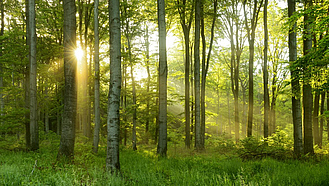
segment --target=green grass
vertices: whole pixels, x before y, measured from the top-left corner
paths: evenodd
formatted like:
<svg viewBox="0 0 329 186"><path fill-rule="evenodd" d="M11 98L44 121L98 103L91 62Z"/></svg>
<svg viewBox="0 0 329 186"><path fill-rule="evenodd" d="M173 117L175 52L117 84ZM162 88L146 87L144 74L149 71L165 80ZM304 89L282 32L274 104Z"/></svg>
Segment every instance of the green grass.
<svg viewBox="0 0 329 186"><path fill-rule="evenodd" d="M169 158L163 159L159 159L155 154L155 147L150 146L146 147L140 147L139 151L135 152L129 149L122 148L120 153L121 173L118 177L108 174L105 170L105 147L100 148L100 152L97 156L90 152L89 144L78 143L76 146L75 158L72 163L66 164L56 161L57 150L59 141L56 139L54 143L49 143L48 139L42 141L40 150L37 152L27 152L20 150L6 149L8 150L0 149L0 185L116 185L157 185L187 185L288 185L329 185L329 162L326 157L319 161L310 159L301 161L295 160L285 160L279 161L268 158L250 161L244 161L240 158L232 154L230 155L217 153L209 150L204 153L197 153L191 150L185 150L182 148L169 149Z"/></svg>

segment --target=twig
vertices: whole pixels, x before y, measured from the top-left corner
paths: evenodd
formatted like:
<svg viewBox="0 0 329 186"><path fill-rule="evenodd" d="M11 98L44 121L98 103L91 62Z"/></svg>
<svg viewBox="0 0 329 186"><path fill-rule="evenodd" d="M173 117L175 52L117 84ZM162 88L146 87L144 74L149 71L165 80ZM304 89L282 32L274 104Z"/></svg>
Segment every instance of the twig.
<svg viewBox="0 0 329 186"><path fill-rule="evenodd" d="M35 162L32 172L31 170L31 175L32 175L34 171L37 166L37 160L35 160Z"/></svg>

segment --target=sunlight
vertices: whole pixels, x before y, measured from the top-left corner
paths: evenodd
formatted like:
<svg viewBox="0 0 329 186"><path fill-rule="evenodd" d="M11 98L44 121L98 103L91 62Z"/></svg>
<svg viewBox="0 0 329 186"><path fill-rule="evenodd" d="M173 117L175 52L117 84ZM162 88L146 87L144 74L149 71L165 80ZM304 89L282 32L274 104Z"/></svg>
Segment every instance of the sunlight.
<svg viewBox="0 0 329 186"><path fill-rule="evenodd" d="M81 61L83 57L83 51L80 47L75 50L75 55L78 61Z"/></svg>

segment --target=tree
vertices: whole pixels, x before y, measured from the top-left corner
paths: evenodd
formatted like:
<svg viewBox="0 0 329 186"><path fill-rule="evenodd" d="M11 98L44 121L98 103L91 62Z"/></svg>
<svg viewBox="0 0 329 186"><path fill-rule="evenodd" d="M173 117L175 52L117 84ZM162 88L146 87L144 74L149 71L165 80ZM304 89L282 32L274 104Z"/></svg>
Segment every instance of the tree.
<svg viewBox="0 0 329 186"><path fill-rule="evenodd" d="M231 54L230 64L229 64L231 80L231 87L234 99L234 115L235 125L234 123L235 129L235 139L237 143L239 139L239 131L240 127L239 118L239 83L240 63L244 42L244 34L242 34L240 17L238 12L239 12L239 1L229 1L225 2L230 6L225 7L223 11L224 11L223 16L221 16L223 22L224 27L223 31L230 42Z"/></svg>
<svg viewBox="0 0 329 186"><path fill-rule="evenodd" d="M263 3L263 0L261 0L259 4L257 0L253 0L253 5L252 12L250 12L250 27L248 23L248 18L246 8L247 0L244 0L243 3L244 12L245 20L245 26L247 31L249 46L249 95L248 116L248 120L247 135L248 137L252 136L253 113L254 95L253 90L254 92L253 72L254 64L254 50L255 36L255 32L258 20L258 16Z"/></svg>
<svg viewBox="0 0 329 186"><path fill-rule="evenodd" d="M205 93L206 85L206 79L209 67L211 52L213 44L214 36L214 32L215 24L217 16L217 0L214 0L214 2L213 6L214 6L212 23L211 30L211 35L209 48L207 58L206 55L206 42L204 30L205 30L204 17L204 10L203 12L204 5L202 5L202 10L201 29L201 33L203 46L202 49L203 49L202 54L202 73L201 92L201 132L202 148L204 148L205 140L205 119L206 121L205 112L205 101L206 91Z"/></svg>
<svg viewBox="0 0 329 186"><path fill-rule="evenodd" d="M300 156L302 152L303 148L302 135L302 117L300 95L299 73L299 69L298 68L297 69L295 64L297 59L297 49L296 26L296 21L292 24L294 25L289 28L289 56L290 68L291 76L292 98L292 108L293 122L294 144L294 152L296 156ZM289 18L295 13L296 9L296 4L295 0L288 0L288 14Z"/></svg>
<svg viewBox="0 0 329 186"><path fill-rule="evenodd" d="M95 38L94 43L94 53L95 73L95 77L94 82L95 80L94 87L95 86L94 90L95 94L95 101L94 105L95 109L95 127L94 132L93 149L94 153L98 152L99 135L100 127L100 74L99 55L99 23L98 12L99 0L95 0L94 5L94 34Z"/></svg>
<svg viewBox="0 0 329 186"><path fill-rule="evenodd" d="M29 0L29 40L30 38L29 45L29 52L30 74L30 122L31 146L31 150L35 150L39 149L39 135L38 131L37 112L37 69L36 48L36 33L35 12L35 1L33 0Z"/></svg>
<svg viewBox="0 0 329 186"><path fill-rule="evenodd" d="M264 7L264 49L264 56L263 73L264 91L264 138L267 138L269 134L269 113L270 109L269 102L269 98L268 79L268 73L267 60L268 54L267 56L268 50L268 37L267 18L267 12L268 0L265 0Z"/></svg>
<svg viewBox="0 0 329 186"><path fill-rule="evenodd" d="M307 154L309 153L312 154L314 153L313 144L312 119L313 101L312 88L310 80L311 76L311 73L310 75L311 70L310 59L304 58L304 62L302 66L303 70L303 96L304 122L304 153ZM311 27L310 25L312 20L311 15L307 13L307 14L304 15L304 22L303 45L303 51L305 57L310 51L311 53L312 45L312 38ZM313 2L309 0L305 0L304 4L304 8L306 9L311 7Z"/></svg>
<svg viewBox="0 0 329 186"><path fill-rule="evenodd" d="M108 133L107 140L107 153L106 164L107 170L113 173L120 171L119 152L119 141L120 119L119 111L120 107L121 78L121 35L120 26L121 28L120 19L120 0L109 0L109 8L110 16L109 14L110 38L110 83L108 101L108 106L107 129Z"/></svg>
<svg viewBox="0 0 329 186"><path fill-rule="evenodd" d="M76 11L75 0L63 0L64 14L64 25L63 29L64 33L64 75L65 79L64 100L64 106L62 126L61 138L58 156L59 159L64 156L68 158L73 158L74 154L75 133L76 111L77 97L76 86L75 81L76 83L77 60L74 55L76 48L76 20L75 13Z"/></svg>
<svg viewBox="0 0 329 186"><path fill-rule="evenodd" d="M190 77L189 73L190 69L189 70L190 62L190 55L189 51L190 45L189 47L190 38L189 40L192 20L193 18L193 11L190 11L190 15L189 16L185 15L187 14L187 7L186 0L183 0L182 4L181 5L179 0L177 2L179 6L178 9L180 16L180 23L182 27L184 36L185 48L185 64L184 62L185 68L185 147L190 148L191 139L190 134L190 81ZM192 10L194 5L194 0L192 2Z"/></svg>
<svg viewBox="0 0 329 186"><path fill-rule="evenodd" d="M158 5L158 16L159 38L159 141L158 143L157 152L160 156L165 157L167 152L167 65L166 42L166 32L165 9L165 1L163 0L159 0L157 1Z"/></svg>
<svg viewBox="0 0 329 186"><path fill-rule="evenodd" d="M200 46L200 29L201 9L201 0L196 0L195 3L195 38L194 43L195 41L194 48L194 78L195 84L194 82L195 96L195 148L198 150L202 150L202 144L201 133L200 112L200 50L199 52Z"/></svg>

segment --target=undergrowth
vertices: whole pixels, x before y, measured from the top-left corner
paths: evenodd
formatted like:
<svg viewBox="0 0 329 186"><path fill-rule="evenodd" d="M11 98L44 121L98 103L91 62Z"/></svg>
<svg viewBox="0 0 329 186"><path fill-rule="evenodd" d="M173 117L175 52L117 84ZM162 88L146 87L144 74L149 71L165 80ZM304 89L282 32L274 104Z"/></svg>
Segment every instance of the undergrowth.
<svg viewBox="0 0 329 186"><path fill-rule="evenodd" d="M70 163L64 163L56 160L59 142L59 137L53 134L44 136L40 144L40 149L35 152L6 148L0 148L0 185L123 185L244 185L329 185L329 161L325 156L319 161L311 158L301 161L290 158L291 148L282 133L265 140L259 140L252 138L243 140L240 145L228 142L222 137L212 141L211 148L207 148L205 152L200 153L193 150L187 150L180 144L169 144L168 158L163 159L156 156L156 147L151 145L139 146L139 151L133 151L129 148L121 147L120 154L121 171L120 175L110 175L105 170L105 159L106 155L104 146L100 146L98 155L91 152L91 143L86 141L82 138L78 137L75 149L75 159ZM224 140L226 144L219 144ZM271 147L278 152L273 152Z"/></svg>

